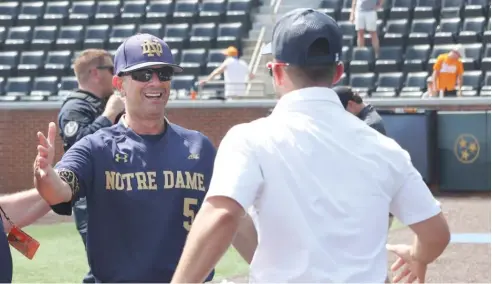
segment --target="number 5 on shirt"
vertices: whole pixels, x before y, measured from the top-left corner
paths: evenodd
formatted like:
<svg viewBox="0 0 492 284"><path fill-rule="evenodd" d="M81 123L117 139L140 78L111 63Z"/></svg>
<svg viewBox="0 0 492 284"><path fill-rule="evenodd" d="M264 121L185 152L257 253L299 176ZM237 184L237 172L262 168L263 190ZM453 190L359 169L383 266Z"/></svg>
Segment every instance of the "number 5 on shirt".
<svg viewBox="0 0 492 284"><path fill-rule="evenodd" d="M195 212L192 207L193 204L194 206L198 205L198 200L194 198L184 198L184 202L183 213L184 216L190 218L190 220L188 221L184 221L183 224L184 228L188 231L189 231L193 222L195 216Z"/></svg>

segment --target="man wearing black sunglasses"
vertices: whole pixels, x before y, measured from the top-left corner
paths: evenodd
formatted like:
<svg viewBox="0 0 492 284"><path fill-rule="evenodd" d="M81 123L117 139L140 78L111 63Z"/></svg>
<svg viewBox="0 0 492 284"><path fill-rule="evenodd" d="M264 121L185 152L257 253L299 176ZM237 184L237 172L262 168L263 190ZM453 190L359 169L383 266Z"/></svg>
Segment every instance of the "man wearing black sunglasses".
<svg viewBox="0 0 492 284"><path fill-rule="evenodd" d="M97 131L102 128L112 126L117 120L119 115L123 112L124 106L122 99L118 96L113 95L112 78L114 66L111 54L105 50L97 49L88 49L81 52L74 62L74 72L76 76L78 84L78 88L70 93L64 101L58 116L59 128L59 132L63 142L65 152L78 141L84 137ZM76 225L85 246L86 244L87 222L86 199L82 196L74 204L74 213ZM95 283L90 271L84 279L84 283Z"/></svg>
<svg viewBox="0 0 492 284"><path fill-rule="evenodd" d="M165 109L170 93L172 76L184 70L174 63L173 56L167 44L159 38L148 34L138 34L126 39L115 52L113 84L125 102L125 113L118 124L103 129L92 135L86 136L68 150L56 166L52 166L54 158L54 123L50 124L47 137L40 132L38 151L34 167L35 184L40 193L58 214L71 215L70 204L81 195L87 196L88 225L87 236L87 251L90 267L97 282L148 282L169 283L174 273L190 228L196 213L200 208L208 189L212 173L216 150L210 140L200 132L186 129L168 121L165 115ZM207 281L213 280L213 272L207 276Z"/></svg>

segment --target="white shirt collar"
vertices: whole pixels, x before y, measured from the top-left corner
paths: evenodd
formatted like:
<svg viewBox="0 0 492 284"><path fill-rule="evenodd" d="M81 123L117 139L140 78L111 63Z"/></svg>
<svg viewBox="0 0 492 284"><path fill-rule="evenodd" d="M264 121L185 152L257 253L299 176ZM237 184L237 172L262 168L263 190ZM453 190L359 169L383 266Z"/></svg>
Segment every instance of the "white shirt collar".
<svg viewBox="0 0 492 284"><path fill-rule="evenodd" d="M304 102L314 102L316 101L325 103L327 102L331 104L336 108L344 108L338 96L331 88L323 87L309 87L307 88L299 89L288 93L282 96L277 103L272 113L274 113L283 110L291 110L296 108L296 105L302 104Z"/></svg>

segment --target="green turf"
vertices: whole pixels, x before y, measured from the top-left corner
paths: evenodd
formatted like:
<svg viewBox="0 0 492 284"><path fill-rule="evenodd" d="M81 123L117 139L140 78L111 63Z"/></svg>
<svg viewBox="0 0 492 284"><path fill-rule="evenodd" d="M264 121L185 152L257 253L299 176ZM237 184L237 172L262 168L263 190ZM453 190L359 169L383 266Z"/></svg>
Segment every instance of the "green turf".
<svg viewBox="0 0 492 284"><path fill-rule="evenodd" d="M30 226L24 230L39 241L41 245L33 260L29 260L12 248L11 249L14 261L14 277L13 282L18 283L44 283L48 282L55 283L67 282L76 283L80 283L83 276L87 271L86 256L80 237L77 232L73 223L63 223L63 224L36 226ZM239 255L234 248L230 248L218 265L215 279L219 280L239 275L244 275L247 270L247 264ZM391 229L398 229L404 227L396 218Z"/></svg>

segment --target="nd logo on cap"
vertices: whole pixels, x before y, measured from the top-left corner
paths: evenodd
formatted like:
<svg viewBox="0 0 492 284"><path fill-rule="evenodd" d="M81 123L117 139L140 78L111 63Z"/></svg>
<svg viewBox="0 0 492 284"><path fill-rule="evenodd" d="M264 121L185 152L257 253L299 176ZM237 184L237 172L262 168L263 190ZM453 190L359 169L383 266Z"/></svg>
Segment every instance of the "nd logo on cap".
<svg viewBox="0 0 492 284"><path fill-rule="evenodd" d="M141 45L142 49L142 53L143 55L147 55L148 57L152 57L156 55L159 56L161 56L163 52L162 45L156 40L158 39L152 39L150 40L144 40L142 44Z"/></svg>

